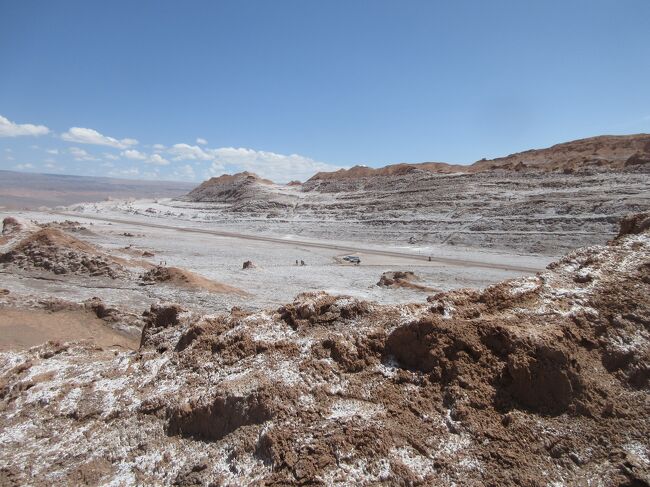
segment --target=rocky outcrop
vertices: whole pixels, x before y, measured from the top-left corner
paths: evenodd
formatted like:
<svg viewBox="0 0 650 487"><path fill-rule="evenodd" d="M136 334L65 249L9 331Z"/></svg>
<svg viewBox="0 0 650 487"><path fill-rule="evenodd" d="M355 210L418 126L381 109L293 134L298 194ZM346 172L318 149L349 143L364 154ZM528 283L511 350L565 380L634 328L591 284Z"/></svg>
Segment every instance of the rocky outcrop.
<svg viewBox="0 0 650 487"><path fill-rule="evenodd" d="M573 251L538 275L504 282L481 290L464 289L434 294L424 304L382 305L319 292L302 294L280 309L249 314L236 309L220 315L198 316L173 305L160 305L148 311L140 351L128 354L73 345L45 345L22 353L0 354L0 466L4 483L74 483L92 470L94 483L179 485L240 484L277 485L532 485L564 484L643 485L649 483L650 391L650 232L642 225L647 216L630 218L620 236L607 246L594 246ZM107 460L98 469L97 459Z"/></svg>
<svg viewBox="0 0 650 487"><path fill-rule="evenodd" d="M620 225L620 230L617 239L633 234L640 234L649 230L650 228L650 212L645 212L626 216L622 219Z"/></svg>
<svg viewBox="0 0 650 487"><path fill-rule="evenodd" d="M435 292L433 288L418 283L419 277L410 271L389 271L382 274L377 284L379 287L402 288L407 288L427 292Z"/></svg>
<svg viewBox="0 0 650 487"><path fill-rule="evenodd" d="M56 228L45 228L28 234L18 241L7 251L0 255L0 263L12 265L25 270L41 270L51 272L55 274L76 274L115 279L125 276L128 271L118 262L90 244L71 236Z"/></svg>
<svg viewBox="0 0 650 487"><path fill-rule="evenodd" d="M200 185L189 193L186 198L191 201L228 202L247 196L251 189L259 185L264 185L273 184L271 181L263 179L255 174L245 171L245 172L229 175L225 174L221 176L211 178Z"/></svg>
<svg viewBox="0 0 650 487"><path fill-rule="evenodd" d="M276 185L270 180L260 178L255 173L243 172L232 175L225 174L221 176L212 178L204 182L181 199L185 201L229 204L232 211L239 212L262 212L291 206L295 198L277 191Z"/></svg>
<svg viewBox="0 0 650 487"><path fill-rule="evenodd" d="M558 144L548 148L526 151L495 159L486 159L476 162L468 168L470 172L477 172L495 170L514 170L518 167L531 170L572 172L590 170L601 171L618 170L642 160L650 156L650 134L637 134L633 135L611 136L607 135L589 138Z"/></svg>

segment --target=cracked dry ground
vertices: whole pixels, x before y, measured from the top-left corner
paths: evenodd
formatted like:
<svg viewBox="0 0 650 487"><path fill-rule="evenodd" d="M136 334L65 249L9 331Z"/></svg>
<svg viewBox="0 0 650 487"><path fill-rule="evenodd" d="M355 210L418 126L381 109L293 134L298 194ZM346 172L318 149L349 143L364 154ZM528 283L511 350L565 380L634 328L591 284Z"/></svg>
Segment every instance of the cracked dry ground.
<svg viewBox="0 0 650 487"><path fill-rule="evenodd" d="M648 390L650 347L650 214L625 219L620 236L608 245L575 250L537 276L504 282L481 291L461 290L431 296L426 304L387 306L319 293L304 294L278 310L247 314L234 308L228 315L198 316L173 305L156 305L148 312L139 352L123 352L80 344L47 344L25 352L0 354L0 483L6 485L86 484L91 485L300 485L647 485L650 481L650 406Z"/></svg>

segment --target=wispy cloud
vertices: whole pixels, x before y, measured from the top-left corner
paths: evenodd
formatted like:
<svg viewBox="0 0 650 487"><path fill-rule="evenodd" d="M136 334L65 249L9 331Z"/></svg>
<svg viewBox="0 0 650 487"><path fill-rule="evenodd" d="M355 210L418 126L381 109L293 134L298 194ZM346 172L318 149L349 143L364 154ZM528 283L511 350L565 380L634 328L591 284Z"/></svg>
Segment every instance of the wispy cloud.
<svg viewBox="0 0 650 487"><path fill-rule="evenodd" d="M121 155L125 158L134 161L142 161L148 164L151 164L161 166L169 165L171 161L169 161L162 156L160 154L156 153L149 155L143 152L134 149L130 149L121 152Z"/></svg>
<svg viewBox="0 0 650 487"><path fill-rule="evenodd" d="M341 168L341 167L317 161L310 158L297 154L286 155L267 151L258 151L251 149L230 147L211 150L214 158L211 168L212 173L220 172L225 168L238 171L249 171L278 182L286 182L297 179L304 180L312 176L318 171L333 171Z"/></svg>
<svg viewBox="0 0 650 487"><path fill-rule="evenodd" d="M171 161L169 161L158 154L152 154L145 162L151 164L163 166L164 165L169 165Z"/></svg>
<svg viewBox="0 0 650 487"><path fill-rule="evenodd" d="M122 149L126 149L138 144L137 139L128 138L118 139L104 135L93 129L77 127L73 127L61 135L61 139L70 142L106 146Z"/></svg>
<svg viewBox="0 0 650 487"><path fill-rule="evenodd" d="M111 170L108 173L109 176L118 177L126 177L139 176L140 172L138 168L128 168L124 169Z"/></svg>
<svg viewBox="0 0 650 487"><path fill-rule="evenodd" d="M178 143L169 148L168 152L172 157L174 161L210 161L209 174L217 175L226 171L231 172L249 171L278 182L287 182L293 179L307 179L317 172L338 170L342 167L317 161L307 157L297 154L286 155L267 151L260 151L252 149L227 147L212 149L184 143Z"/></svg>
<svg viewBox="0 0 650 487"><path fill-rule="evenodd" d="M194 143L178 143L171 145L157 143L138 147L139 142L132 138L118 138L105 135L94 129L79 127L72 127L60 135L61 140L71 143L69 147L53 148L42 147L38 150L60 159L64 164L66 156L77 161L100 161L99 167L108 168L102 171L111 171L111 175L148 177L155 174L177 177L183 179L195 180L200 177L245 171L250 171L280 183L296 179L305 180L318 171L333 171L341 168L333 165L298 154L285 154L248 148L226 147L210 148L205 138L197 137ZM0 116L0 136L37 135L49 133L49 129L44 126L28 124L17 124ZM95 154L77 146L78 143L114 149ZM4 160L11 159L14 155L7 151ZM60 164L46 159L44 162L50 164ZM23 170L29 166L22 165Z"/></svg>
<svg viewBox="0 0 650 487"><path fill-rule="evenodd" d="M201 148L195 145L194 146L184 143L177 143L167 150L173 156L175 161L184 160L203 160L207 161L213 159L213 155L205 151Z"/></svg>
<svg viewBox="0 0 650 487"><path fill-rule="evenodd" d="M99 159L91 155L83 149L76 147L69 147L68 151L74 158L75 160L80 161L95 161Z"/></svg>
<svg viewBox="0 0 650 487"><path fill-rule="evenodd" d="M50 131L48 127L42 125L26 124L19 124L11 121L5 117L0 115L0 137L38 136L48 134Z"/></svg>
<svg viewBox="0 0 650 487"><path fill-rule="evenodd" d="M189 164L187 164L177 168L173 173L173 176L179 179L184 180L194 181L196 178L196 174L193 167Z"/></svg>
<svg viewBox="0 0 650 487"><path fill-rule="evenodd" d="M133 149L129 149L121 152L121 156L131 160L146 160L147 158L146 154L137 150Z"/></svg>
<svg viewBox="0 0 650 487"><path fill-rule="evenodd" d="M63 171L64 167L57 165L55 161L51 161L46 160L43 166L45 169L53 171Z"/></svg>

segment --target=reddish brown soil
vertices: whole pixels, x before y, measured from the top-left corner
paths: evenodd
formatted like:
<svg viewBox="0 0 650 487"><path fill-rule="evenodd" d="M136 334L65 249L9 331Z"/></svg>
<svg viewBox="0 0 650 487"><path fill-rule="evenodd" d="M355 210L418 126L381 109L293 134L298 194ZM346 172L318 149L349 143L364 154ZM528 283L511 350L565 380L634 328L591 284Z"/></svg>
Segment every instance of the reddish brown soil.
<svg viewBox="0 0 650 487"><path fill-rule="evenodd" d="M578 249L550 266L547 272L477 290L466 289L432 295L426 304L387 306L324 293L304 293L282 308L252 314L236 309L219 316L196 316L175 305L155 305L145 315L146 324L138 354L95 355L86 348L43 347L0 360L0 434L9 439L0 455L4 483L45 485L49 477L71 479L86 475L89 460L110 457L112 465L101 465L99 484L133 475L134 483L172 485L435 485L508 486L583 485L641 486L650 484L650 234L645 225L650 213L626 219L620 235L607 246ZM32 438L47 438L47 448ZM31 471L38 464L36 480Z"/></svg>
<svg viewBox="0 0 650 487"><path fill-rule="evenodd" d="M238 288L213 281L187 270L175 267L157 266L141 275L141 279L144 284L150 284L163 283L195 290L200 290L217 293L231 293L245 295L246 292Z"/></svg>
<svg viewBox="0 0 650 487"><path fill-rule="evenodd" d="M426 292L435 292L435 289L418 283L419 279L413 272L407 271L394 271L390 272L384 272L377 284L379 287L406 288Z"/></svg>
<svg viewBox="0 0 650 487"><path fill-rule="evenodd" d="M99 346L116 346L129 349L137 349L138 342L136 338L113 330L91 311L82 309L50 311L39 309L26 309L2 306L0 310L0 351L17 350L24 350L51 340L62 342L69 341L88 340Z"/></svg>

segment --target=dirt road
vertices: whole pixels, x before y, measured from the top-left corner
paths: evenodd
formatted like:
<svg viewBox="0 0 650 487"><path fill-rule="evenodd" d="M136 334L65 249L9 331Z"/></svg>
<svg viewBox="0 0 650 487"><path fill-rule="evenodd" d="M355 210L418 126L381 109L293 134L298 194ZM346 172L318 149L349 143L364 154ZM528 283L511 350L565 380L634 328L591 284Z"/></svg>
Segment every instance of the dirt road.
<svg viewBox="0 0 650 487"><path fill-rule="evenodd" d="M177 226L133 220L112 218L68 212L50 211L49 213L62 216L80 218L143 227L156 228L188 233L204 234L231 238L267 242L289 246L319 248L339 251L349 253L363 253L381 256L406 258L424 261L429 261L429 256L406 252L374 249L354 246L336 245L323 242L296 240L289 240L278 237L246 234L217 230ZM535 273L543 270L543 268L528 267L501 263L495 263L438 256L432 256L430 261L453 266L494 269L525 273Z"/></svg>

